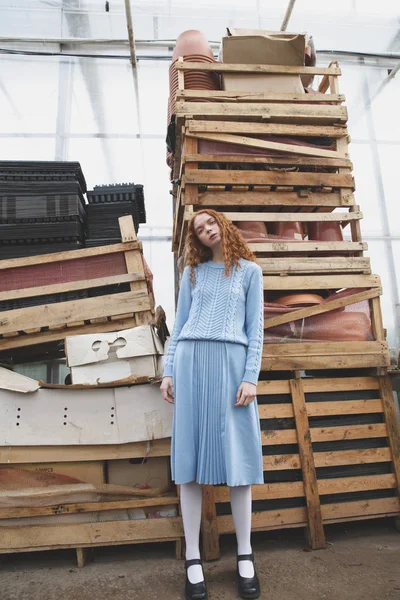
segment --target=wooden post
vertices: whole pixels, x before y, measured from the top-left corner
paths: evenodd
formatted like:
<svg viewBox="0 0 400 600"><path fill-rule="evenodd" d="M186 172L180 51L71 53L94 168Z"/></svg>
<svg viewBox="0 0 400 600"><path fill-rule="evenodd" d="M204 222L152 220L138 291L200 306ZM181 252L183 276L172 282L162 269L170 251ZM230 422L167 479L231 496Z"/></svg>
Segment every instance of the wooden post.
<svg viewBox="0 0 400 600"><path fill-rule="evenodd" d="M397 485L397 494L400 495L400 427L397 418L396 409L394 401L392 387L389 376L387 375L379 377L380 394L383 407L385 420L388 432L388 437L392 454L392 460L393 470L396 477Z"/></svg>
<svg viewBox="0 0 400 600"><path fill-rule="evenodd" d="M78 568L83 568L87 562L93 560L93 548L76 548L77 564Z"/></svg>
<svg viewBox="0 0 400 600"><path fill-rule="evenodd" d="M321 509L316 472L312 447L310 430L304 392L301 378L289 381L295 418L298 440L299 452L302 470L304 487L308 511L308 535L313 549L320 549L326 546L323 526Z"/></svg>
<svg viewBox="0 0 400 600"><path fill-rule="evenodd" d="M219 536L217 524L216 510L216 506L214 494L214 487L210 485L202 486L202 519L201 526L202 538L203 556L204 560L214 560L220 558Z"/></svg>
<svg viewBox="0 0 400 600"><path fill-rule="evenodd" d="M137 272L145 274L143 259L141 250L130 250L124 253L125 260L128 274ZM128 215L118 219L121 233L122 242L137 242L137 238L134 227L132 216ZM146 311L136 312L135 315L136 325L144 325L150 323L153 319L153 315L151 311L147 310ZM144 281L130 282L130 291L139 291L149 295L146 278Z"/></svg>

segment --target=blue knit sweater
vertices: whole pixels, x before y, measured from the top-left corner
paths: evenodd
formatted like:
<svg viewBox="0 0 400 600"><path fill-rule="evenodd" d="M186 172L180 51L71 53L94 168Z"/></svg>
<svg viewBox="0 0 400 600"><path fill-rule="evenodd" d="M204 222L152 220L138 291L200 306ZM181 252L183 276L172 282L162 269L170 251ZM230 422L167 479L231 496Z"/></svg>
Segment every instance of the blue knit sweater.
<svg viewBox="0 0 400 600"><path fill-rule="evenodd" d="M261 363L263 340L263 286L262 271L256 263L240 258L240 266L232 269L228 278L225 274L225 263L205 262L195 267L195 282L193 287L190 281L190 267L186 267L183 274L180 288L176 318L165 361L164 376L172 377L174 357L177 344L180 340L203 340L229 342L245 345L247 349L247 356L243 380L257 385Z"/></svg>

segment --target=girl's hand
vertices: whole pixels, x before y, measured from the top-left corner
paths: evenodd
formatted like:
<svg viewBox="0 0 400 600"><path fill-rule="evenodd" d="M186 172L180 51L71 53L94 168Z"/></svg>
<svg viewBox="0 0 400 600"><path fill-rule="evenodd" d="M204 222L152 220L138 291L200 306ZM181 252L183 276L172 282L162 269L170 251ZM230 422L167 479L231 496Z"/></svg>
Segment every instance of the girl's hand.
<svg viewBox="0 0 400 600"><path fill-rule="evenodd" d="M164 400L170 403L174 403L174 394L173 381L172 377L165 377L162 379L162 383L160 387L161 393Z"/></svg>
<svg viewBox="0 0 400 600"><path fill-rule="evenodd" d="M237 397L236 395L237 403L233 406L247 406L255 399L257 386L249 382L243 381L238 388Z"/></svg>

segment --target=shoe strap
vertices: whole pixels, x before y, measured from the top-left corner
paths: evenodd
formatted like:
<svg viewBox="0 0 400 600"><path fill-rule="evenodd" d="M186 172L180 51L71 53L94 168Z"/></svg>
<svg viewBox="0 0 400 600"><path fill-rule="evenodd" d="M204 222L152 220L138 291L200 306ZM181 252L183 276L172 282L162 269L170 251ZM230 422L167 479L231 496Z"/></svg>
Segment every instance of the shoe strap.
<svg viewBox="0 0 400 600"><path fill-rule="evenodd" d="M195 558L197 559L186 560L185 563L185 567L187 570L190 566L197 565L201 565L202 567L202 563L201 559Z"/></svg>
<svg viewBox="0 0 400 600"><path fill-rule="evenodd" d="M237 561L244 561L246 560L254 562L254 558L253 554L244 554L242 555L238 555L237 557Z"/></svg>

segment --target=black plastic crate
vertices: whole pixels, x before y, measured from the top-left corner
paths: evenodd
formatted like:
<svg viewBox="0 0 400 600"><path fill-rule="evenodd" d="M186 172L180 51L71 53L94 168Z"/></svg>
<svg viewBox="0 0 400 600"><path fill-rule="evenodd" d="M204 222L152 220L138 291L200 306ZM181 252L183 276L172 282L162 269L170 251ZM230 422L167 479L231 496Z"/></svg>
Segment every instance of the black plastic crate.
<svg viewBox="0 0 400 600"><path fill-rule="evenodd" d="M86 182L79 162L73 161L0 161L0 181L6 181L15 182L20 181L39 182L68 181L74 181L78 182L83 193L87 190Z"/></svg>
<svg viewBox="0 0 400 600"><path fill-rule="evenodd" d="M85 205L78 194L61 194L57 195L49 194L45 195L30 196L24 195L14 195L0 196L0 223L46 223L78 220L83 223L86 219Z"/></svg>
<svg viewBox="0 0 400 600"><path fill-rule="evenodd" d="M0 245L0 260L7 260L15 258L19 258L54 253L80 249L84 247L83 240L73 240L75 241L57 243L31 244L23 244L19 245L15 244Z"/></svg>
<svg viewBox="0 0 400 600"><path fill-rule="evenodd" d="M0 245L6 245L19 244L23 245L47 242L57 242L79 240L84 240L84 229L82 223L78 221L76 222L36 223L18 223L0 224Z"/></svg>

